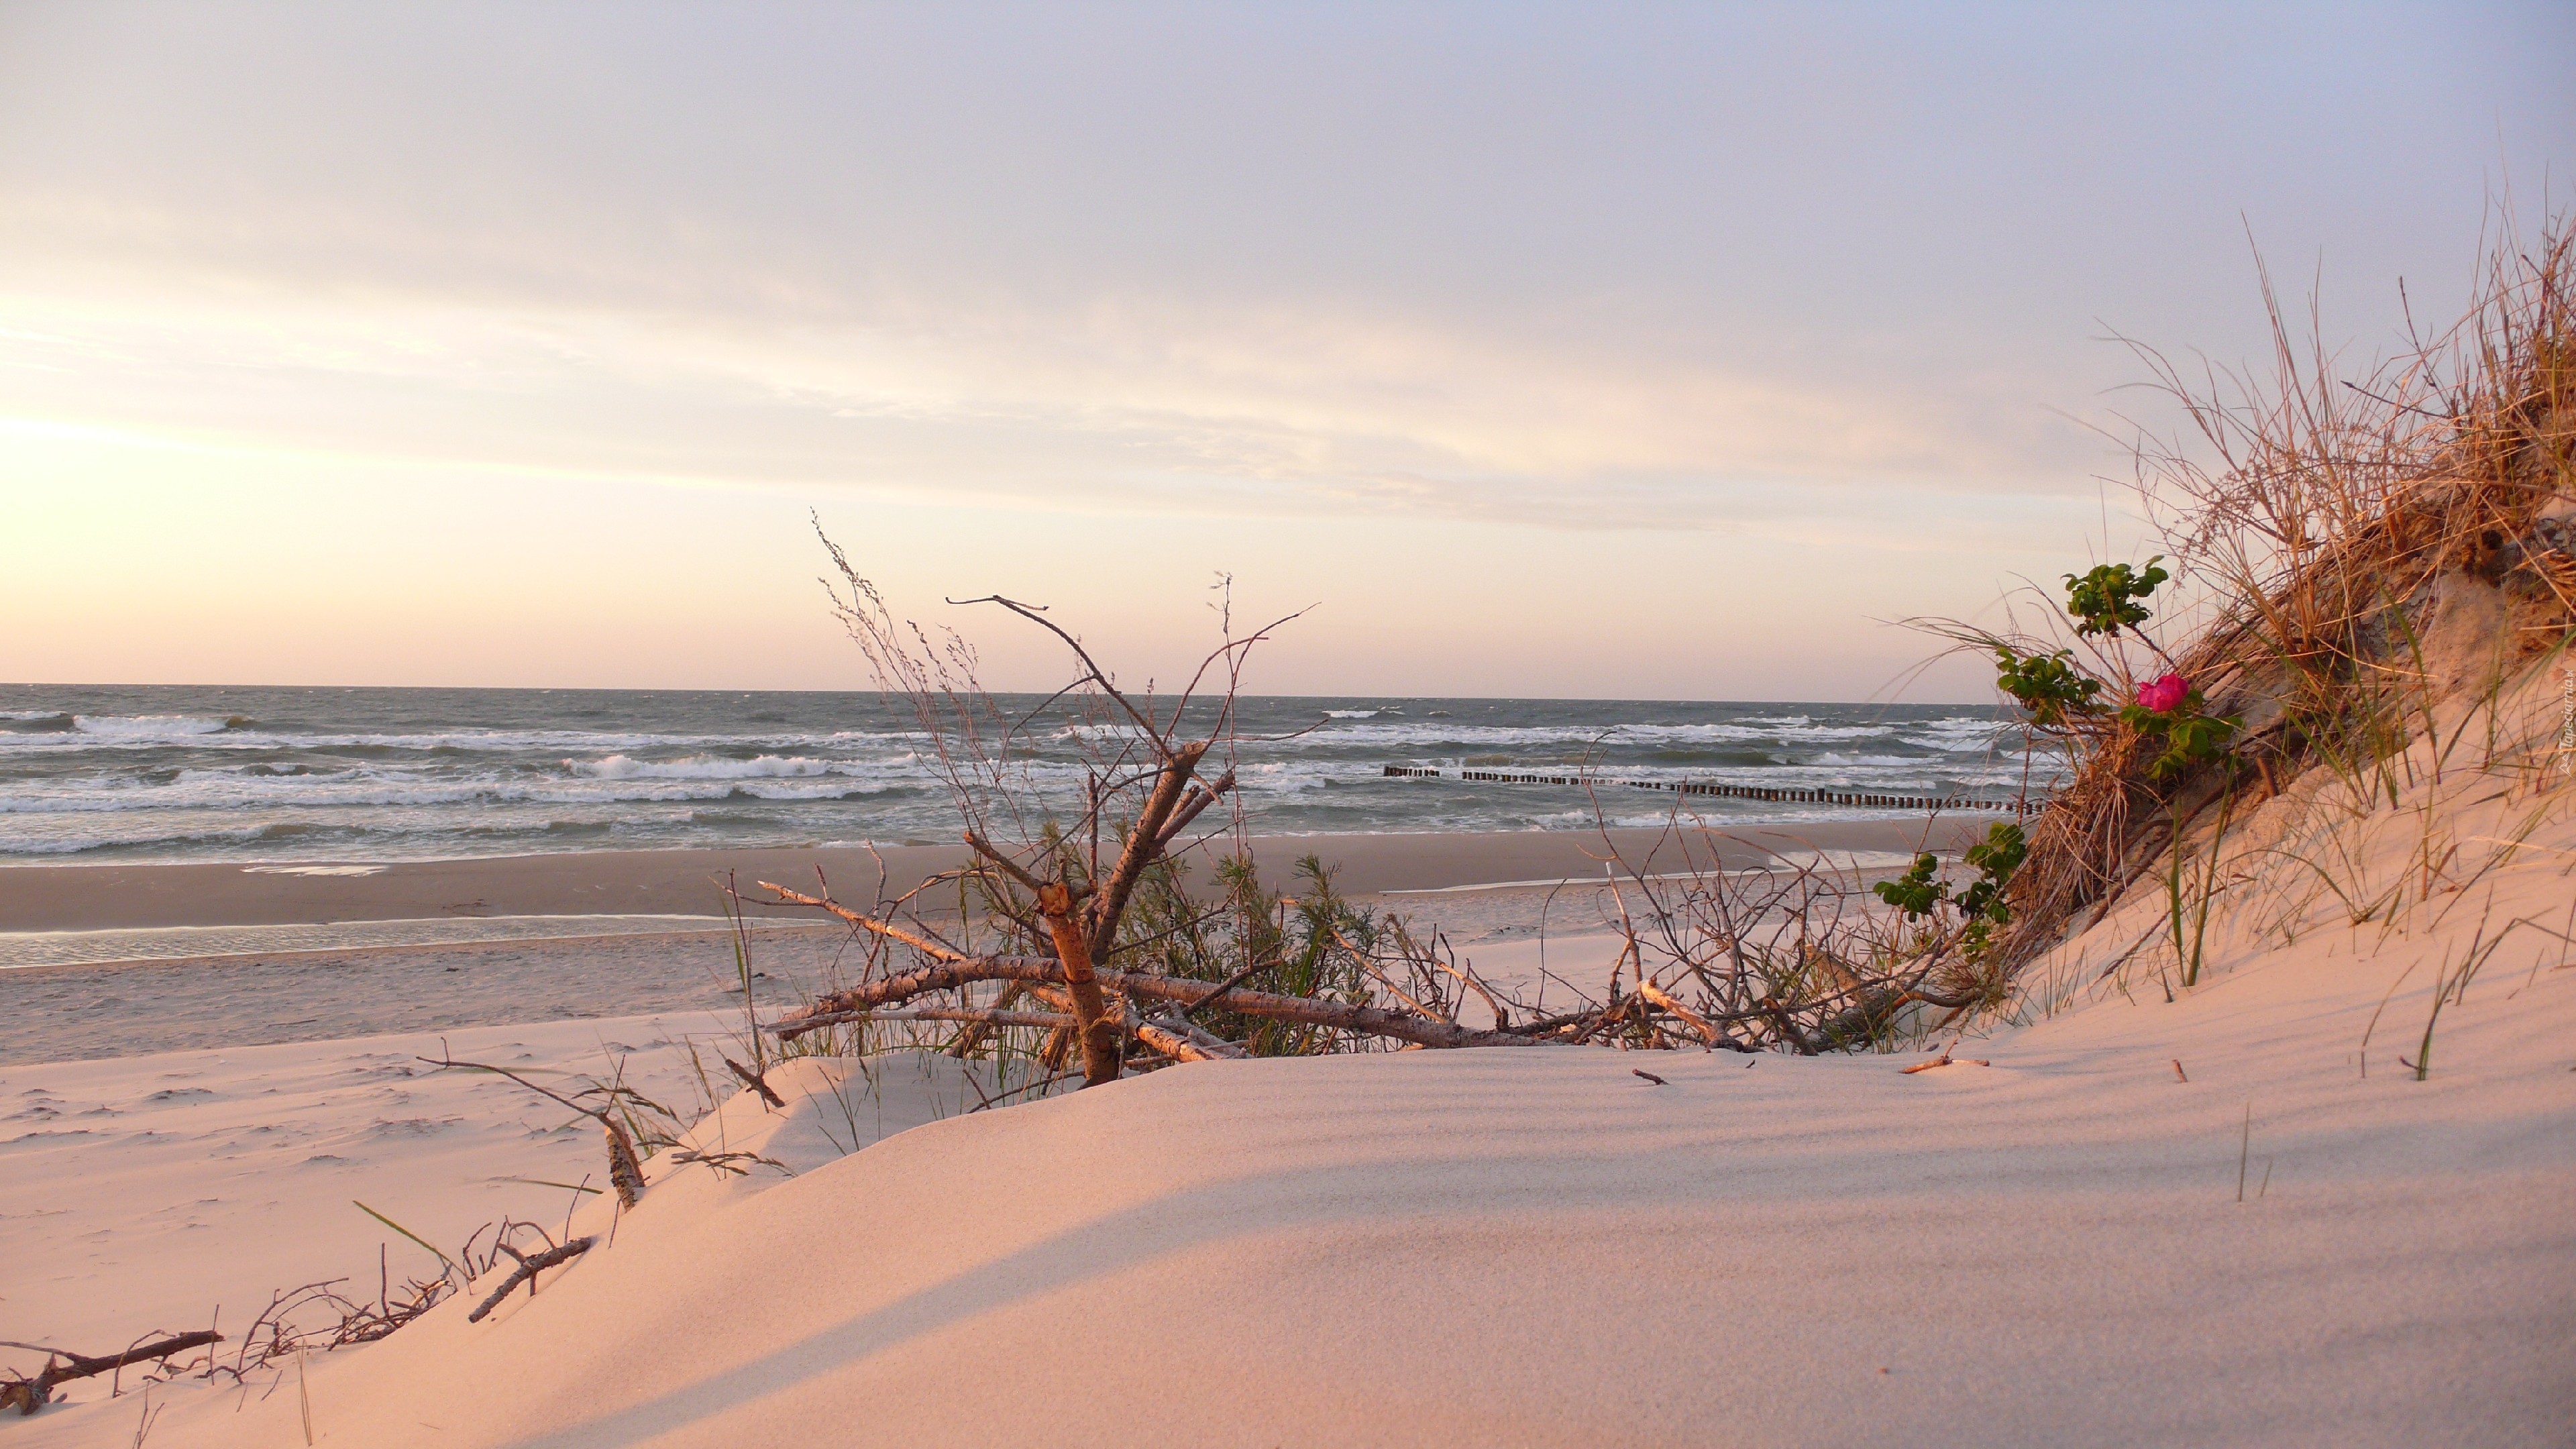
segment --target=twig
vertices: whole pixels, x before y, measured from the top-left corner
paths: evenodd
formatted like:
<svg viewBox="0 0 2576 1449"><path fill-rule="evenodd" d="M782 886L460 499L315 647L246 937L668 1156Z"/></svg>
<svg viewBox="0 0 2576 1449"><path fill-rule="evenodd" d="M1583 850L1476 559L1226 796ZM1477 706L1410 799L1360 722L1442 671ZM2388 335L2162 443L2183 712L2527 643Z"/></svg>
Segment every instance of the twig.
<svg viewBox="0 0 2576 1449"><path fill-rule="evenodd" d="M546 1251L521 1259L512 1273L468 1315L468 1323L480 1322L522 1282L530 1283L533 1295L533 1279L544 1269L568 1261L588 1251L597 1240L593 1237L581 1237Z"/></svg>
<svg viewBox="0 0 2576 1449"><path fill-rule="evenodd" d="M759 1095L769 1107L783 1110L787 1105L776 1091L765 1081L765 1072L757 1072L729 1057L721 1057L724 1063L733 1074Z"/></svg>

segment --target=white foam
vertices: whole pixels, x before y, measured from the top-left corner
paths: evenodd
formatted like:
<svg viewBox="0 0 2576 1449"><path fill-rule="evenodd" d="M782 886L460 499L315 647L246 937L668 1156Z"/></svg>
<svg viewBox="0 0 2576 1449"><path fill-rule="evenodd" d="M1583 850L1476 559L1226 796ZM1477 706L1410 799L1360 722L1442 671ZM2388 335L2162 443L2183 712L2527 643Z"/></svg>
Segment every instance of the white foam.
<svg viewBox="0 0 2576 1449"><path fill-rule="evenodd" d="M574 775L604 779L732 780L744 779L811 777L851 771L850 763L764 754L748 760L702 755L667 761L640 760L624 753L616 753L596 761L567 760L563 763Z"/></svg>
<svg viewBox="0 0 2576 1449"><path fill-rule="evenodd" d="M243 868L245 873L283 875L305 877L365 877L383 873L389 867L382 865L256 865Z"/></svg>
<svg viewBox="0 0 2576 1449"><path fill-rule="evenodd" d="M181 740L222 733L230 727L228 719L173 715L135 716L100 716L74 715L72 728L76 734L145 743Z"/></svg>

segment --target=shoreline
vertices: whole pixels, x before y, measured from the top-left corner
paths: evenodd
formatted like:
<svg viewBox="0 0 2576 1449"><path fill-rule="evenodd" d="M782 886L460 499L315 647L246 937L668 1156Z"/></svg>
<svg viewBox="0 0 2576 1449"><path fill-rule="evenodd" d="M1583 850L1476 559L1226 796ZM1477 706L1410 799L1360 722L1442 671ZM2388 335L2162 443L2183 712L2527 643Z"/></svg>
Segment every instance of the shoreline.
<svg viewBox="0 0 2576 1449"><path fill-rule="evenodd" d="M363 874L289 874L276 862L223 861L149 864L29 864L0 866L0 932L35 933L221 926L245 927L493 917L624 915L702 916L717 922L722 876L802 882L820 870L844 899L863 899L856 886L898 894L967 859L962 845L566 852L421 861L293 863L288 870L365 870ZM1347 895L1415 894L1588 879L1601 873L1604 837L1639 871L1672 871L1710 852L1728 869L1748 868L1775 854L1803 851L1900 852L1958 850L1989 822L1961 817L1914 817L1709 831L1642 829L1250 837L1247 843L1266 873L1283 882L1296 859L1313 852L1336 871L1335 886ZM811 920L802 910L753 904L752 919ZM1209 854L1213 841L1183 854Z"/></svg>

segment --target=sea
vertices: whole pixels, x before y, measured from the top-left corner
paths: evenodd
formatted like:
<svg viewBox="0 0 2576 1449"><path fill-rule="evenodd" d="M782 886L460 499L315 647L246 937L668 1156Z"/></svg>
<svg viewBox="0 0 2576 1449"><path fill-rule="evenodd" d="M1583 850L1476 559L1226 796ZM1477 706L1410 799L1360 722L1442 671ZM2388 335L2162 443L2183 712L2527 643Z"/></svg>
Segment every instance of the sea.
<svg viewBox="0 0 2576 1449"><path fill-rule="evenodd" d="M956 819L936 740L905 699L869 693L0 685L0 863L391 861L610 849L920 843L955 839ZM2007 797L2051 777L2048 761L2025 761L2021 732L2003 711L1979 706L1575 700L1260 697L1236 700L1230 754L1251 830L1262 833L1564 830L1661 822L1674 795L1386 775L1387 765L1570 774L1598 781L1686 781L1908 795ZM1116 742L1064 701L1003 695L994 707L1018 725L1009 769L1039 801L1061 805L1081 797L1088 750ZM1868 811L1691 796L1692 812L1723 825L1865 817Z"/></svg>

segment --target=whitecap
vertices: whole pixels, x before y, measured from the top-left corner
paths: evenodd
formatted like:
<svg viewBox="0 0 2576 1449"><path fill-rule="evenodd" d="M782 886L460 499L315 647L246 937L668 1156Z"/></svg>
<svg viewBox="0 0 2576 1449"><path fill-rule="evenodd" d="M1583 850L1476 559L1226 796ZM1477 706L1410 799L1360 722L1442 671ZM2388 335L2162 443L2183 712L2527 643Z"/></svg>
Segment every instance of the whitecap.
<svg viewBox="0 0 2576 1449"><path fill-rule="evenodd" d="M232 718L210 718L180 715L127 716L102 716L74 715L73 731L82 735L137 742L169 742L222 733L233 726Z"/></svg>
<svg viewBox="0 0 2576 1449"><path fill-rule="evenodd" d="M667 761L640 760L624 753L614 753L596 761L565 760L566 767L577 776L601 779L729 780L739 779L809 777L832 773L841 765L807 757L763 755L747 760L702 755Z"/></svg>

